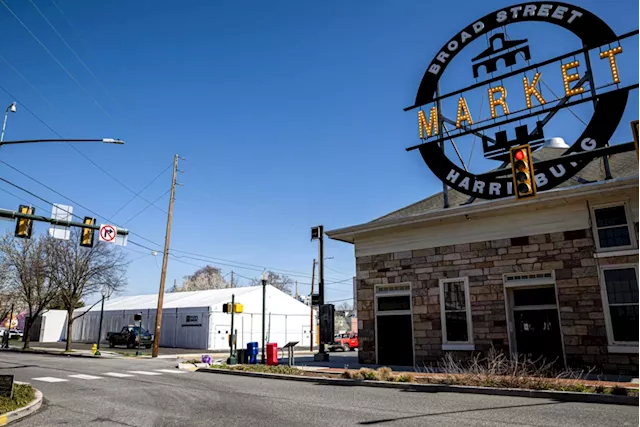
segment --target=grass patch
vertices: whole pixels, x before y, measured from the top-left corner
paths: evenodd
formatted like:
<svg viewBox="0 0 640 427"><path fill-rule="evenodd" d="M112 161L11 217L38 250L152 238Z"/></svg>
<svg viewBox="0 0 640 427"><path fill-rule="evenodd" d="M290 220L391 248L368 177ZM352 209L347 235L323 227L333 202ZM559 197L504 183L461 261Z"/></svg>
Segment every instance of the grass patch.
<svg viewBox="0 0 640 427"><path fill-rule="evenodd" d="M30 385L24 384L14 384L14 391L12 400L6 397L0 397L0 414L4 414L15 410L25 406L31 402L35 397L35 390Z"/></svg>
<svg viewBox="0 0 640 427"><path fill-rule="evenodd" d="M191 363L189 364L203 363L200 360L196 359L188 359L190 360L186 360L181 363Z"/></svg>
<svg viewBox="0 0 640 427"><path fill-rule="evenodd" d="M269 365L260 365L262 364L248 365L243 364L237 365L229 365L223 364L215 367L218 368L232 370L254 372L269 373L291 375L301 375L305 372L297 368L284 365L277 365L273 366Z"/></svg>

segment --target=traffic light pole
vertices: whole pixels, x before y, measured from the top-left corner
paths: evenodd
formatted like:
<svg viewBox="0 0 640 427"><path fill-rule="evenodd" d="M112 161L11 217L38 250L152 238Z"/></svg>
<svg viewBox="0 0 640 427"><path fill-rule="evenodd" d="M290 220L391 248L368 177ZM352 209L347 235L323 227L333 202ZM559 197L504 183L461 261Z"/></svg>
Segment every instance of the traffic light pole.
<svg viewBox="0 0 640 427"><path fill-rule="evenodd" d="M95 230L99 230L101 225L95 225L78 222L61 220L38 215L34 215L5 209L0 209L0 218L15 219L20 218L49 223L54 225L58 225L68 227L72 227L85 228ZM129 231L125 229L116 228L117 235L128 235Z"/></svg>
<svg viewBox="0 0 640 427"><path fill-rule="evenodd" d="M155 329L152 352L152 358L158 357L161 328L162 316L163 300L165 289L166 272L167 268L169 252L172 219L173 207L175 195L176 180L177 176L179 155L177 153L174 157L174 163L168 213L164 248L161 274L155 325Z"/></svg>

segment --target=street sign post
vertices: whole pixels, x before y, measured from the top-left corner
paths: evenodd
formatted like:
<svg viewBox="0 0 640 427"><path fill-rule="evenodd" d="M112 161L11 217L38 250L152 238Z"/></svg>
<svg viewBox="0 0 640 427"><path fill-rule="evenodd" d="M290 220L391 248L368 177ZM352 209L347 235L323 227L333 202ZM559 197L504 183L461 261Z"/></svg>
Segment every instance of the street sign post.
<svg viewBox="0 0 640 427"><path fill-rule="evenodd" d="M99 231L99 240L109 243L115 243L116 239L117 232L115 227L111 225L105 224L101 224Z"/></svg>

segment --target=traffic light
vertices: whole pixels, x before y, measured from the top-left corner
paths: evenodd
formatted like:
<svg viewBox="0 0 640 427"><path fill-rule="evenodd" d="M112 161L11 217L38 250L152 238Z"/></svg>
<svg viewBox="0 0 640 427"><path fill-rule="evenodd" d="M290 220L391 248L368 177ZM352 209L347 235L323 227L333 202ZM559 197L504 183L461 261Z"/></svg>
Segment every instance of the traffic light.
<svg viewBox="0 0 640 427"><path fill-rule="evenodd" d="M514 192L517 200L518 199L536 196L536 189L531 151L530 145L526 144L521 146L510 148L510 155L514 187Z"/></svg>
<svg viewBox="0 0 640 427"><path fill-rule="evenodd" d="M16 224L15 232L15 236L21 238L31 238L32 232L33 220L25 218L18 218ZM34 215L35 211L34 207L23 205L19 205L19 213L25 214Z"/></svg>
<svg viewBox="0 0 640 427"><path fill-rule="evenodd" d="M235 310L232 310L233 305L230 303L224 303L223 306L223 313L233 313L231 312L238 313L242 313L243 311L243 305L239 303L235 303Z"/></svg>
<svg viewBox="0 0 640 427"><path fill-rule="evenodd" d="M94 238L95 230L90 228L82 228L80 243L80 246L87 247L92 247L94 243ZM85 217L82 223L89 225L95 225L96 219L89 217Z"/></svg>
<svg viewBox="0 0 640 427"><path fill-rule="evenodd" d="M640 163L640 120L635 120L631 122L631 132L633 135L633 142L636 146L636 155L638 156L638 160Z"/></svg>

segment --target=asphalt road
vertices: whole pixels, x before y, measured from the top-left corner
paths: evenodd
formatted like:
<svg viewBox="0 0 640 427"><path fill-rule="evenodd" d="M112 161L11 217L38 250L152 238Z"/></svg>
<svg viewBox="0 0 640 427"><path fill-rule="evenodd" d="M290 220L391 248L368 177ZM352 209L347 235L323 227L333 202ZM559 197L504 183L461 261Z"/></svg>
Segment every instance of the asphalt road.
<svg viewBox="0 0 640 427"><path fill-rule="evenodd" d="M428 393L354 386L337 386L189 372L174 373L175 362L168 360L104 359L100 360L3 352L0 356L0 372L14 374L17 380L29 382L45 394L45 404L39 412L15 424L20 427L35 426L203 426L250 427L297 426L312 427L373 425L388 426L536 426L542 427L638 426L638 407L557 402L552 400L443 393Z"/></svg>

